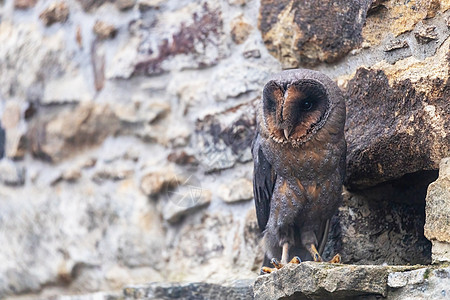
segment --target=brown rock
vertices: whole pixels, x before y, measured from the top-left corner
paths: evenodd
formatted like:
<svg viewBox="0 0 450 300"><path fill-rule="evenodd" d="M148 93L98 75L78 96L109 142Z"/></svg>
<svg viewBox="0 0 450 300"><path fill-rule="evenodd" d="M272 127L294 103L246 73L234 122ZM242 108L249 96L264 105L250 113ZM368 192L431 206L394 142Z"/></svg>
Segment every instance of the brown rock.
<svg viewBox="0 0 450 300"><path fill-rule="evenodd" d="M333 62L344 56L351 50L361 44L362 40L361 34L367 11L372 1L367 0L363 1L353 0L349 2L332 0L314 2L302 0L291 1L287 0L280 1L266 0L261 0L259 19L259 26L265 44L271 54L281 61L285 67L296 67L302 65L314 65L320 62Z"/></svg>
<svg viewBox="0 0 450 300"><path fill-rule="evenodd" d="M113 2L116 0L78 0L80 3L84 11L89 11L93 9L97 8L108 2Z"/></svg>
<svg viewBox="0 0 450 300"><path fill-rule="evenodd" d="M35 156L54 162L58 162L74 155L86 148L98 145L107 137L116 133L119 128L119 121L107 105L99 105L91 103L84 103L71 110L67 110L59 114L55 117L47 117L37 118L31 125L28 135L32 152Z"/></svg>
<svg viewBox="0 0 450 300"><path fill-rule="evenodd" d="M187 153L183 150L181 151L175 151L169 154L167 158L168 161L173 162L179 165L184 165L197 164L197 162L194 156Z"/></svg>
<svg viewBox="0 0 450 300"><path fill-rule="evenodd" d="M117 32L117 30L114 25L108 24L102 21L97 20L94 25L93 30L93 32L97 35L99 39L103 40L107 39L114 38Z"/></svg>
<svg viewBox="0 0 450 300"><path fill-rule="evenodd" d="M405 174L425 170L437 169L440 159L449 155L450 135L450 104L448 100L450 96L450 80L444 75L446 70L440 70L441 74L435 73L435 79L426 75L433 66L424 64L423 68L409 66L409 69L396 71L386 68L389 78L384 71L360 68L349 82L347 89L347 106L348 112L346 126L346 137L348 146L347 163L347 176L346 185L352 188L360 188L374 185L381 182L400 177Z"/></svg>
<svg viewBox="0 0 450 300"><path fill-rule="evenodd" d="M14 0L14 7L18 9L27 9L35 6L37 0Z"/></svg>
<svg viewBox="0 0 450 300"><path fill-rule="evenodd" d="M426 18L434 18L436 14L440 9L441 7L440 0L431 0L429 4L429 8L427 13Z"/></svg>
<svg viewBox="0 0 450 300"><path fill-rule="evenodd" d="M127 10L133 7L135 3L135 0L117 0L115 3L117 8L122 11Z"/></svg>
<svg viewBox="0 0 450 300"><path fill-rule="evenodd" d="M146 174L142 177L140 185L141 191L145 194L149 196L155 196L163 192L173 188L177 186L181 182L185 179L177 175L172 168L165 169L160 171L156 171L150 172Z"/></svg>
<svg viewBox="0 0 450 300"><path fill-rule="evenodd" d="M66 21L67 21L69 14L69 9L66 3L64 2L54 2L39 15L39 17L46 26L50 26L51 25L58 22L62 23Z"/></svg>
<svg viewBox="0 0 450 300"><path fill-rule="evenodd" d="M240 44L244 42L246 40L253 28L251 25L246 22L245 21L242 17L238 17L233 20L232 19L231 25L232 29L231 30L231 36L233 40L236 44Z"/></svg>
<svg viewBox="0 0 450 300"><path fill-rule="evenodd" d="M426 221L424 229L425 236L433 243L432 252L434 262L443 261L450 261L450 224L449 220L450 210L450 156L442 160L440 164L438 180L429 185L426 200Z"/></svg>
<svg viewBox="0 0 450 300"><path fill-rule="evenodd" d="M417 23L426 18L434 15L439 11L443 12L447 10L449 5L444 5L444 3L449 1L441 1L440 6L436 6L436 2L440 2L437 0L428 1L414 0L401 2L393 0L384 0L386 1L374 0L373 9L370 11L363 29L363 35L364 41L370 45L377 45L381 43L388 34L392 34L396 37L403 33L413 30Z"/></svg>
<svg viewBox="0 0 450 300"><path fill-rule="evenodd" d="M242 6L246 4L247 0L228 0L228 3L232 5L238 5Z"/></svg>

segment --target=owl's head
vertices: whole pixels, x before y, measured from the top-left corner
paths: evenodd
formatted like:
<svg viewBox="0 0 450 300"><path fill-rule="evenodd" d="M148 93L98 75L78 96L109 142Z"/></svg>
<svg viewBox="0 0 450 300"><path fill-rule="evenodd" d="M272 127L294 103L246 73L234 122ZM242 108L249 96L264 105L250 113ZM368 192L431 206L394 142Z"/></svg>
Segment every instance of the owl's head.
<svg viewBox="0 0 450 300"><path fill-rule="evenodd" d="M263 92L263 115L266 127L272 139L279 143L288 143L299 144L306 141L320 129L325 124L331 109L331 101L328 92L322 82L309 78L299 78L288 73L289 76L283 77L269 81L265 86Z"/></svg>

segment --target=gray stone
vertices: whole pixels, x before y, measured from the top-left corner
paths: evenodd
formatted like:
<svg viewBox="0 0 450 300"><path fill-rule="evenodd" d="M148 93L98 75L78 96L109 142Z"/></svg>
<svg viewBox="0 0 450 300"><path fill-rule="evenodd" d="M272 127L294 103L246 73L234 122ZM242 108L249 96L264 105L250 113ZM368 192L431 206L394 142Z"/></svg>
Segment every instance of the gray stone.
<svg viewBox="0 0 450 300"><path fill-rule="evenodd" d="M190 185L193 184L184 182L173 191L168 194L168 198L163 206L162 211L163 219L171 223L175 223L179 221L182 217L187 215L209 205L211 201L211 192L200 187L195 185Z"/></svg>
<svg viewBox="0 0 450 300"><path fill-rule="evenodd" d="M210 86L210 94L218 101L224 101L228 99L248 94L255 91L260 92L261 88L265 83L270 75L278 68L273 64L268 63L263 66L256 65L251 63L243 63L245 64L236 65L232 64L216 73L208 85Z"/></svg>
<svg viewBox="0 0 450 300"><path fill-rule="evenodd" d="M253 182L245 178L241 178L229 183L221 185L219 188L219 190L222 199L226 202L230 203L244 200L248 200L253 198Z"/></svg>
<svg viewBox="0 0 450 300"><path fill-rule="evenodd" d="M382 266L373 266L365 265L361 266L353 265L339 265L324 263L304 262L300 264L289 264L281 269L266 275L259 276L253 286L255 299L346 299L353 297L368 295L380 295L386 298L388 291L387 281L390 268Z"/></svg>
<svg viewBox="0 0 450 300"><path fill-rule="evenodd" d="M134 174L134 168L133 163L119 160L110 164L106 164L103 166L97 166L96 171L93 176L94 181L100 182L104 180L123 180L130 177Z"/></svg>
<svg viewBox="0 0 450 300"><path fill-rule="evenodd" d="M249 300L253 299L252 282L243 280L235 282L229 285L223 285L199 282L195 283L152 283L144 285L130 286L124 288L124 299L159 299L163 300L176 299L216 299L220 300L231 299Z"/></svg>
<svg viewBox="0 0 450 300"><path fill-rule="evenodd" d="M173 168L168 167L164 170L152 171L145 173L142 177L140 183L140 188L143 193L149 196L155 196L159 194L175 187L186 179L183 175L177 174Z"/></svg>
<svg viewBox="0 0 450 300"><path fill-rule="evenodd" d="M238 161L245 162L251 160L250 145L254 135L255 115L254 103L250 102L214 115L208 115L204 118L197 121L196 133L194 141L197 152L196 156L199 162L209 171L215 171L230 168Z"/></svg>
<svg viewBox="0 0 450 300"><path fill-rule="evenodd" d="M387 299L397 300L404 299L416 299L420 300L431 299L448 299L450 294L450 268L427 268L403 272L396 272L389 274L388 285L390 287Z"/></svg>
<svg viewBox="0 0 450 300"><path fill-rule="evenodd" d="M145 74L150 75L159 74L171 70L179 70L189 68L201 68L217 64L219 60L226 56L227 50L224 40L222 13L219 6L213 2L204 2L196 1L189 5L180 7L175 11L169 11L159 14L157 18L148 21L144 20L135 24L136 26L132 28L132 34L140 37L138 48L138 55L137 60L134 65L134 74ZM157 35L152 34L152 30L156 30L160 33ZM178 21L176 22L165 22L169 19Z"/></svg>
<svg viewBox="0 0 450 300"><path fill-rule="evenodd" d="M25 168L20 166L9 159L5 158L1 159L0 160L0 182L6 185L13 186L20 186L24 185L25 181L25 176L26 172Z"/></svg>
<svg viewBox="0 0 450 300"><path fill-rule="evenodd" d="M427 26L422 23L419 23L416 28L415 31L415 37L419 44L426 44L434 40L437 40L438 36L437 32L436 31L436 27L432 25L431 26Z"/></svg>
<svg viewBox="0 0 450 300"><path fill-rule="evenodd" d="M81 104L73 111L67 110L53 118L46 117L37 119L31 127L28 134L33 154L41 158L55 162L61 161L88 147L96 146L105 140L108 136L117 133L119 126L119 120L113 113L108 105L97 105L89 102Z"/></svg>

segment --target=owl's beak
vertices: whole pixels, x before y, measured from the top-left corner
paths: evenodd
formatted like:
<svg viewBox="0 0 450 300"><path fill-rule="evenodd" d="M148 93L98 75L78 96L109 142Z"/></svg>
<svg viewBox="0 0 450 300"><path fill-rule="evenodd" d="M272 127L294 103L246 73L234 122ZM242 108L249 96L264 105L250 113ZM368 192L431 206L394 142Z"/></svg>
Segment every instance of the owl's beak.
<svg viewBox="0 0 450 300"><path fill-rule="evenodd" d="M290 130L288 129L284 129L284 135L286 139L288 139L290 135Z"/></svg>

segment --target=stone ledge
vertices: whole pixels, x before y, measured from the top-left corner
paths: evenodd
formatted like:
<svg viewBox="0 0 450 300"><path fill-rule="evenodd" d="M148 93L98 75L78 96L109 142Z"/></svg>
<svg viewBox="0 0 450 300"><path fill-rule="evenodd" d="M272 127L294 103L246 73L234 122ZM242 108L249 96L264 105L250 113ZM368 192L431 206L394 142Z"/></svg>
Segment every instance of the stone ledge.
<svg viewBox="0 0 450 300"><path fill-rule="evenodd" d="M259 276L254 282L250 279L238 280L226 285L202 282L182 283L174 283L156 282L138 285L131 285L124 288L122 293L98 293L85 295L62 296L51 299L70 300L116 300L155 299L161 300L180 299L217 300L224 299L255 300L270 299L366 299L378 299L385 298L389 300L412 299L447 299L450 294L450 265L446 264L426 266L421 265L407 266L352 265L306 262L296 265L290 264L270 274Z"/></svg>
<svg viewBox="0 0 450 300"><path fill-rule="evenodd" d="M325 263L304 262L298 265L289 265L277 271L267 275L259 276L254 283L254 299L376 299L382 297L389 299L431 299L426 297L431 296L435 299L443 299L450 294L450 268L446 266L388 266L366 265L336 265Z"/></svg>

